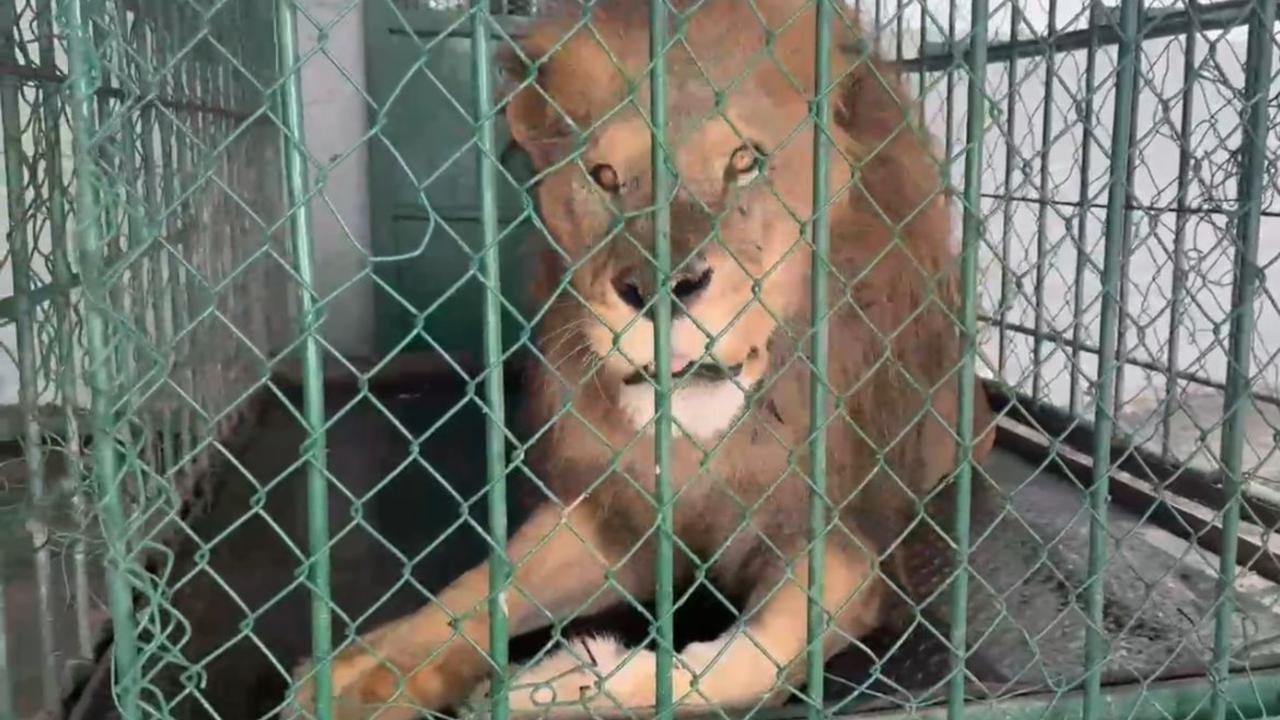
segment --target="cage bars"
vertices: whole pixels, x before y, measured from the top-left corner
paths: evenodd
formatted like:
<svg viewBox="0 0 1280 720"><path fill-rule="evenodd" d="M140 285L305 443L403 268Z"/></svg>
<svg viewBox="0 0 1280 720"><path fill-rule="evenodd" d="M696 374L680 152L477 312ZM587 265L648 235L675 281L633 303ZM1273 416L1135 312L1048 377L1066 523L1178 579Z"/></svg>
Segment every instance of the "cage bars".
<svg viewBox="0 0 1280 720"><path fill-rule="evenodd" d="M23 454L29 482L28 494L33 505L39 509L46 503L47 469L39 412L37 356L39 352L35 327L35 308L31 296L34 285L31 266L35 245L25 195L30 181L23 166L23 130L19 110L19 89L17 77L0 75L0 124L3 130L4 167L9 225L7 229L16 313L15 326L20 405L23 415ZM43 707L51 711L56 710L59 697L57 658L54 648L53 625L50 594L51 570L46 530L35 520L31 535L35 557L38 624L42 657L40 670ZM15 6L5 3L0 10L0 62L16 65L17 22Z"/></svg>
<svg viewBox="0 0 1280 720"><path fill-rule="evenodd" d="M1045 303L1045 289L1047 262L1047 238L1046 225L1049 203L1041 202L1037 209L1035 241L1034 311L1036 336L1032 338L1032 397L1039 399L1043 397L1044 369L1044 345L1043 334L1046 330ZM1053 121L1054 89L1057 79L1057 56L1051 46L1045 54L1044 94L1040 136L1041 144L1037 189L1042 198L1049 198L1050 188L1049 175L1050 153L1055 142ZM1058 35L1057 21L1058 0L1049 0L1047 36L1050 40ZM1053 243L1052 247L1056 249L1060 243Z"/></svg>
<svg viewBox="0 0 1280 720"><path fill-rule="evenodd" d="M1236 263L1238 272L1234 292L1229 354L1233 360L1225 387L1229 391L1225 407L1229 411L1222 444L1224 473L1228 480L1230 502L1224 515L1224 530L1231 523L1231 531L1224 534L1231 539L1231 562L1224 550L1222 560L1225 570L1219 578L1224 601L1216 611L1214 717L1221 718L1227 705L1235 702L1239 682L1228 675L1229 648L1225 631L1233 617L1231 602L1229 573L1235 574L1234 530L1239 526L1240 487L1244 470L1242 464L1242 423L1247 404L1253 316L1251 304L1259 283L1260 270L1257 268L1258 219L1264 174L1262 156L1265 150L1265 133L1258 130L1266 128L1267 108L1265 104L1265 89L1270 81L1271 53L1268 32L1274 27L1274 6L1261 2L1250 20L1249 75L1246 89L1249 131L1245 137L1244 160L1240 191L1241 203L1236 235L1238 240ZM662 344L669 343L668 332L661 328L670 328L669 292L670 236L665 206L673 180L670 176L662 142L653 143L655 242L659 287L658 314L661 316L665 308L666 316L655 321L660 331L656 333L655 359L657 362L659 388L657 390L659 424L657 459L658 470L659 558L664 558L657 577L659 612L655 619L655 631L659 640L659 663L666 654L667 671L658 673L661 680L656 700L661 714L670 712L670 705L674 700L669 687L672 649L670 644L671 601L668 598L665 613L661 605L663 593L671 593L671 553L674 551L671 533L671 488L668 473L671 432L670 432L670 347ZM487 92L478 92L476 141L480 150L479 167L483 200L485 204L483 265L485 277L490 282L486 298L486 319L494 322L486 323L486 361L485 396L491 414L489 419L489 432L486 434L489 480L500 484L505 478L502 449L502 423L494 419L501 416L501 397L500 345L489 346L489 333L495 333L501 309L497 281L496 215L490 215L494 201L493 180L496 170L493 166L492 130L493 130L492 108ZM962 270L965 280L964 332L969 343L965 354L966 369L973 369L972 330L976 325L976 300L973 297L976 269L974 265L981 232L981 206L977 203L982 198L978 192L981 168L981 130L985 118L982 110L986 99L982 95L982 82L974 82L975 76L983 75L987 58L985 27L981 33L976 27L970 41L970 75L969 133L977 133L977 142L970 141L966 150L966 182L965 183L966 208L962 251ZM285 90L286 156L290 173L286 176L294 213L293 235L301 275L305 277L301 296L309 335L304 350L315 364L308 367L303 378L311 378L312 386L306 393L308 401L317 398L324 400L320 394L318 342L314 336L316 307L310 286L310 269L304 273L303 268L310 268L308 229L305 222L306 203L299 198L305 197L307 180L302 166L302 129L294 107L294 118L289 118L288 102L296 102L298 89L296 48L293 55L286 58L284 48L281 49L282 69L291 72ZM813 480L815 491L811 498L811 529L817 541L810 556L810 615L809 624L808 667L811 679L820 676L820 662L815 670L814 655L821 655L821 643L814 644L815 618L820 633L821 605L813 601L821 596L821 528L825 527L825 505L820 488L823 475L821 453L814 454ZM1128 224L1126 216L1131 208L1124 196L1131 179L1126 176L1119 190L1113 181L1107 207L1107 251L1104 260L1104 286L1113 290L1124 278L1114 260L1124 261L1128 239L1125 236ZM1105 488L1100 492L1096 479L1090 491L1091 507L1095 510L1091 524L1090 570L1093 577L1089 589L1089 610L1093 620L1095 611L1100 612L1101 570L1105 562L1106 525L1101 511L1105 510ZM668 44L666 14L668 10L662 0L653 0L651 14L663 20L652 24L651 47L655 50L652 75L654 126L659 140L665 127L665 91L662 52ZM822 403L826 399L820 380L824 354L819 352L819 339L825 336L825 297L820 305L816 286L813 289L813 332L814 378L812 389L810 448L820 447L825 438L820 423ZM952 603L959 603L960 612L952 614L960 624L959 632L953 625L953 640L958 638L958 643L953 642L952 651L958 666L950 681L953 682L948 696L948 712L953 718L962 712L964 677L963 676L965 575L963 566L952 590ZM317 442L306 449L310 462L308 463L309 511L314 521L317 512L315 501L318 498L322 504L326 486L321 453L323 440L323 414L313 415L311 411L323 403L308 404L307 415ZM825 188L820 192L819 181L825 185L825 174L815 167L814 217L811 231L814 245L814 267L817 268L825 253ZM1100 378L1110 373L1110 405L1114 407L1120 364L1126 359L1114 359L1106 353L1107 342L1113 335L1118 338L1121 318L1113 316L1109 331L1104 330L1099 348L1101 350ZM1098 663L1089 663L1082 708L1085 714L1097 717L1104 707L1108 714L1116 708L1110 696L1100 700L1097 683ZM313 609L317 594L328 593L328 584L319 582L320 553L328 545L327 529L320 524L311 524L313 559L309 566L313 581ZM492 543L499 546L504 537L496 532L500 523L505 534L505 495L495 484L489 487L489 520ZM972 438L972 377L968 371L962 381L959 436L967 452L966 438ZM500 621L500 594L495 590L489 598L491 613L496 609L491 639L501 639L492 643L495 654L500 643L506 648L506 626ZM483 2L472 2L473 39L487 38L488 11ZM479 89L487 89L488 61L483 51L485 48L472 46L474 68ZM1123 151L1116 149L1123 133L1117 129L1112 149L1112 178L1117 171L1116 157L1132 158L1133 127L1130 125ZM957 536L964 539L963 549L957 545L962 558L966 555L969 528L967 499L964 502L964 512L957 512L954 520ZM103 464L95 470L98 490L102 497L111 492L118 492L117 477L103 473ZM1130 56L1128 69L1122 60L1120 77L1122 90L1126 74L1131 78L1130 101L1136 101L1136 57ZM825 82L814 82L818 91L813 114L825 120ZM1096 424L1105 414L1106 401L1095 400L1095 430L1100 442L1111 439ZM1099 640L1100 627L1091 628L1086 656L1099 660L1100 646L1094 643ZM1130 52L1136 52L1137 23L1140 21L1134 16L1133 34L1119 33L1123 53L1126 43ZM815 165L826 163L822 129L815 133ZM960 495L967 498L967 489L971 481L968 465L962 463L956 482L966 490ZM986 26L986 3L982 0L974 0L974 18ZM103 370L102 363L90 362L90 384L99 372L109 377L113 374L109 368ZM1122 304L1117 302L1114 292L1104 292L1104 309L1110 301L1112 312L1118 313ZM100 332L110 331L109 316L99 308L98 329ZM1094 472L1106 475L1110 463L1094 455ZM1134 0L1122 6L1121 17L1126 28L1130 14L1138 3ZM211 83L210 76L192 80L198 86L219 87L225 77ZM89 204L88 223L96 224L101 216L101 209ZM1088 254L1084 250L1085 211L1081 211L1080 230L1081 257ZM1085 124L1092 120L1091 88L1084 101L1090 105L1083 113ZM498 547L491 547L491 560L498 559L503 564L509 561ZM815 75L822 78L823 52L815 57ZM278 0L277 9L292 14L289 0ZM494 716L502 711L501 693L495 693ZM197 438L194 427L191 432L183 433L184 439L194 444ZM1263 686L1264 695L1274 678L1256 678ZM491 588L497 589L506 580L491 576ZM93 248L92 242L97 242L100 251L102 238L79 239ZM1089 77L1092 85L1094 50L1091 44ZM819 16L828 11L826 0L819 0ZM1087 137L1083 161L1087 164L1091 139ZM1185 203L1185 190L1179 183L1179 206ZM1040 306L1041 277L1037 276L1037 307ZM1184 153L1186 148L1187 120L1182 123ZM220 262L209 255L195 264ZM92 82L73 72L71 81ZM194 279L189 279L186 285L192 291L198 290ZM277 39L284 39L283 21L281 19ZM78 0L61 0L66 5L75 5L78 14ZM327 653L315 653L321 664L327 659ZM77 186L78 192L95 193L94 189ZM321 697L329 697L325 687L318 683ZM127 554L116 556L121 568L126 560ZM108 456L118 456L119 448L106 450ZM1047 143L1049 132L1047 115L1045 120L1046 128L1043 134ZM1115 112L1119 121L1121 104L1118 98ZM321 642L313 624L313 642ZM825 282L825 266L823 272L815 272L815 280L821 276ZM1082 184L1087 187L1088 173L1082 173ZM94 425L94 430L111 430L111 427ZM113 610L118 609L116 602L120 596L113 594ZM102 254L97 255L98 271L101 271ZM117 644L124 629L117 627ZM978 63L978 48L982 49L982 63ZM1120 345L1118 339L1112 342L1112 351ZM101 385L95 385L95 403L99 401L97 390ZM664 679L669 684L664 693L661 685ZM1189 58L1194 54L1194 46L1188 47ZM123 537L118 538L120 548L125 548ZM1183 692L1178 697L1191 697L1191 693ZM1116 194L1121 194L1120 204L1116 205ZM92 39L86 44L92 54ZM92 286L86 286L93 301ZM499 675L506 681L500 663ZM984 12L976 12L980 1ZM103 452L101 446L95 447L95 453ZM819 20L819 32L823 32L823 23ZM80 50L86 50L82 36ZM812 695L819 699L820 692L811 692ZM1176 365L1171 358L1170 365L1176 371ZM1050 53L1057 46L1050 42ZM971 175L971 164L978 169ZM1041 188L1045 185L1042 168ZM1129 111L1129 122L1133 121L1133 113ZM92 161L80 167L92 167ZM1037 312L1037 329L1041 320ZM1195 33L1189 33L1189 44ZM226 96L213 99L226 101ZM1043 229L1038 240L1043 242ZM127 664L121 666L127 672L129 667ZM80 132L91 126L81 126ZM95 423L101 418L95 413ZM492 415L496 407L499 415ZM89 303L92 317L93 304ZM1123 218L1117 222L1116 214ZM121 651L117 645L117 658ZM1043 218L1044 205L1040 206ZM72 37L74 50L76 38ZM186 142L176 142L185 147ZM1193 63L1190 59L1187 62L1190 67ZM1179 213L1179 221L1185 213ZM70 322L69 312L65 317ZM101 289L101 278L97 287ZM812 714L816 706L809 709Z"/></svg>
<svg viewBox="0 0 1280 720"><path fill-rule="evenodd" d="M812 244L810 283L810 407L808 453L810 462L809 543L807 583L807 650L806 691L809 697L808 716L811 720L823 719L826 611L823 604L824 590L825 549L828 521L827 474L827 422L829 393L826 386L828 346L830 223L828 211L830 152L828 137L831 112L831 71L830 64L832 11L829 0L815 0L814 97L811 107L813 127L813 212L810 227L810 240Z"/></svg>
<svg viewBox="0 0 1280 720"><path fill-rule="evenodd" d="M311 596L311 653L316 662L312 669L316 703L316 720L329 720L332 710L331 694L332 611L330 574L328 489L326 459L326 425L323 379L323 362L318 334L320 314L316 296L305 145L302 116L303 104L294 1L277 0L275 16L278 70L284 76L280 88L279 107L282 130L286 206L290 211L289 229L293 258L300 286L298 296L302 335L302 376L303 416L308 435L300 451L305 460L308 550L307 571Z"/></svg>
<svg viewBox="0 0 1280 720"><path fill-rule="evenodd" d="M505 549L508 522L506 498L505 414L501 317L502 306L497 206L495 124L492 91L489 42L490 9L488 0L471 0L471 58L475 97L475 137L479 177L483 281L485 286L484 307L484 392L487 409L485 442L487 477L486 491L489 541L489 658L494 670L491 686L491 717L495 720L505 720L509 713L507 698L509 640L506 595L511 576L511 565Z"/></svg>
<svg viewBox="0 0 1280 720"><path fill-rule="evenodd" d="M668 203L676 184L667 162L667 95L665 54L668 44L669 10L665 0L650 0L649 24L651 153L652 177L652 225L656 290L654 298L655 426L655 499L657 510L654 616L652 631L657 642L656 655L655 707L657 720L670 720L674 715L672 674L673 670L674 554L673 488L671 474L671 448L673 440L671 409L671 290L669 286L671 267L670 210ZM680 28L678 24L675 40L679 40Z"/></svg>
<svg viewBox="0 0 1280 720"><path fill-rule="evenodd" d="M1116 394L1118 322L1121 313L1120 300L1121 267L1124 261L1128 219L1128 156L1131 151L1133 95L1136 91L1136 64L1140 0L1121 0L1116 88L1109 162L1109 190L1106 217L1102 278L1097 387L1094 398L1092 473L1088 494L1089 520L1088 552L1085 597L1087 623L1085 648L1084 707L1085 718L1103 718L1102 667L1107 655L1107 639L1104 633L1105 573L1109 552L1108 507L1111 443L1114 426L1114 398Z"/></svg>
<svg viewBox="0 0 1280 720"><path fill-rule="evenodd" d="M1243 485L1244 414L1250 402L1250 371L1255 330L1254 304L1262 272L1257 259L1263 191L1267 182L1264 174L1269 131L1269 108L1276 9L1274 0L1257 0L1249 15L1242 144L1239 151L1239 216L1237 220L1228 352L1229 359L1223 409L1225 413L1220 452L1224 479L1224 495L1227 500L1222 519L1223 540L1219 561L1217 588L1219 595L1214 630L1212 720L1223 720L1227 713L1227 699L1221 688L1229 678L1232 646L1231 627L1235 613L1234 588Z"/></svg>
<svg viewBox="0 0 1280 720"><path fill-rule="evenodd" d="M1003 160L1003 172L1002 189L1008 196L1013 194L1013 179L1016 166L1019 160L1015 139L1017 130L1018 72L1017 56L1013 56L1006 62L1006 90L1004 128L1005 150ZM1006 201L1002 205L1000 252L1002 258L1012 257L1011 248L1014 203ZM1012 269L1002 264L1001 270L998 306L999 316L1003 318L1008 314L1015 291L1012 287ZM1002 323L997 329L998 341L996 373L1001 377L1005 377L1009 358L1009 332ZM1011 36L1010 42L1017 44L1021 17L1018 3L1014 1L1009 4L1011 16L1010 32ZM982 142L984 138L980 137L977 142Z"/></svg>
<svg viewBox="0 0 1280 720"><path fill-rule="evenodd" d="M115 693L122 720L141 718L137 633L134 620L132 592L128 575L131 558L127 542L124 508L120 492L119 460L112 415L115 395L110 365L112 328L103 263L105 258L95 157L98 128L94 110L94 94L100 85L100 58L93 46L88 20L82 13L82 0L60 0L68 51L71 122L76 169L75 182L76 232L84 298L85 352L87 359L86 381L90 390L90 431L93 437L93 489L104 535L109 606L113 630L114 681Z"/></svg>
<svg viewBox="0 0 1280 720"><path fill-rule="evenodd" d="M970 542L973 469L970 462L972 449L976 372L977 302L977 256L983 233L981 192L986 111L985 81L988 58L988 0L971 0L972 24L967 55L967 121L966 125L961 249L962 323L961 333L964 345L957 412L957 469L954 476L953 542L958 563L951 581L949 641L952 667L947 696L947 718L957 720L965 715L965 664L967 652L968 564Z"/></svg>
<svg viewBox="0 0 1280 720"><path fill-rule="evenodd" d="M1182 338L1181 330L1185 312L1184 305L1186 264L1185 253L1189 206L1188 199L1190 174L1193 156L1190 136L1194 124L1195 90L1198 73L1196 62L1198 30L1194 27L1196 14L1192 11L1191 24L1184 36L1182 49L1184 54L1180 115L1178 127L1179 139L1178 171L1175 203L1176 211L1172 259L1172 271L1166 364L1167 368L1161 437L1161 454L1167 456L1171 454L1172 417L1179 404L1178 372L1181 366L1179 346Z"/></svg>
<svg viewBox="0 0 1280 720"><path fill-rule="evenodd" d="M1130 331L1131 317L1129 306L1132 284L1131 279L1134 238L1134 211L1138 209L1136 198L1133 192L1134 176L1138 151L1137 143L1139 130L1136 120L1140 106L1140 89L1138 84L1144 56L1141 50L1141 41L1145 28L1144 0L1138 0L1137 26L1134 32L1134 50L1129 73L1136 83L1128 99L1130 120L1128 145L1124 156L1125 192L1123 223L1124 236L1120 244L1120 259L1116 325L1115 357L1112 402L1112 419L1119 417L1125 407L1125 376L1133 354L1130 347Z"/></svg>
<svg viewBox="0 0 1280 720"><path fill-rule="evenodd" d="M1090 185L1094 144L1092 135L1095 112L1094 99L1096 89L1097 59L1099 42L1095 24L1091 22L1087 32L1085 82L1079 115L1081 146L1080 173L1077 191L1081 205L1076 224L1075 239L1076 245L1071 304L1073 320L1070 337L1071 363L1068 409L1072 416L1081 415L1084 396L1084 377L1082 369L1085 325L1081 321L1085 304L1084 280L1092 250L1088 241L1090 210Z"/></svg>

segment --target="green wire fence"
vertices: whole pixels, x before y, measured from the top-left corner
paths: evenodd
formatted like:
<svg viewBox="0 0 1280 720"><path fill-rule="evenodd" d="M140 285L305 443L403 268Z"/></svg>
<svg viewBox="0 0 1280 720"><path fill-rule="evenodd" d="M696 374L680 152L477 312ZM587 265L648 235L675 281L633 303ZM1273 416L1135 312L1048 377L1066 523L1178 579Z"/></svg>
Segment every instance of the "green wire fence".
<svg viewBox="0 0 1280 720"><path fill-rule="evenodd" d="M538 485L507 415L520 402L514 360L545 361L531 336L545 309L527 306L520 244L548 241L528 196L536 179L511 156L494 58L546 3L491 0L0 0L0 117L3 127L6 238L0 264L0 719L65 713L69 717L268 717L284 708L296 661L312 657L319 718L330 718L332 657L400 596L418 605L461 570L445 544L455 532L475 534L468 558L489 560L490 701L463 710L506 719L510 663L530 655L508 632L506 599L515 569L502 544L523 513L508 495ZM995 459L956 471L945 513L928 521L961 562L938 575L908 632L924 636L942 663L909 688L893 665L924 657L898 637L852 681L822 656L824 542L834 518L825 492L829 389L812 382L807 452L810 493L805 679L797 713L920 716L1261 718L1280 714L1280 544L1280 306L1277 295L1276 4L1267 0L1141 2L850 0L874 46L905 68L954 188L962 303L955 327L964 344L956 435L962 449L980 435L973 399L983 389L1000 415ZM672 413L671 209L653 207L656 576L642 636L656 648L656 715L674 715L678 617L690 600L676 583ZM357 85L369 127L332 158L316 157L303 127L324 112L303 70L337 62L328 45L337 24L365 22L367 79L340 67L328 82ZM353 276L324 289L321 267L334 239L316 233L314 214L333 210L332 177L358 147L369 150L373 242ZM692 2L632 0L647 11L654 198L669 197L679 182L669 163L667 54L681 43ZM842 160L821 131L814 136L811 304L821 308L848 291L829 282L829 167ZM440 490L439 505L394 522L431 526L432 537L407 550L372 508L410 470ZM358 286L375 296L378 359L354 357L331 340L326 315ZM835 0L816 0L815 87L838 84L829 63ZM825 378L830 354L826 322L817 312L798 361ZM456 447L430 455L439 437L475 446L473 465L445 470ZM366 604L343 589L364 572L381 583ZM380 456L365 424L395 436L400 457ZM1030 611L1044 597L1024 588L1054 586L1059 607ZM349 550L358 540L391 558L367 562ZM427 124L448 116L464 133L434 135ZM829 117L833 99L819 92L809 118ZM1020 500L1034 491L1053 498L1049 514ZM473 215L449 214L459 186ZM405 192L381 193L377 183L395 177ZM405 221L427 230L397 241ZM276 547L267 571L252 556ZM439 102L414 104L413 92L432 92Z"/></svg>

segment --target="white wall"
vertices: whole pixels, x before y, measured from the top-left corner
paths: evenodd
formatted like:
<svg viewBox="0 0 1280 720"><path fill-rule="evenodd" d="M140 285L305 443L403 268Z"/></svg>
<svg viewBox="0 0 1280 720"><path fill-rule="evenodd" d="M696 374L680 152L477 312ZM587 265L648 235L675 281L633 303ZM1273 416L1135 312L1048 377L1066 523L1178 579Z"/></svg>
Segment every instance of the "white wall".
<svg viewBox="0 0 1280 720"><path fill-rule="evenodd" d="M305 110L304 122L308 148L314 160L327 170L323 191L311 204L318 291L327 300L323 337L336 350L347 356L367 356L373 352L373 286L369 279L371 249L368 184L368 153L364 136L368 126L367 107L362 90L365 80L363 13L359 4L346 0L303 0L304 11L298 17L300 52L305 57L315 49L318 33L328 34L322 49L306 61L302 76Z"/></svg>

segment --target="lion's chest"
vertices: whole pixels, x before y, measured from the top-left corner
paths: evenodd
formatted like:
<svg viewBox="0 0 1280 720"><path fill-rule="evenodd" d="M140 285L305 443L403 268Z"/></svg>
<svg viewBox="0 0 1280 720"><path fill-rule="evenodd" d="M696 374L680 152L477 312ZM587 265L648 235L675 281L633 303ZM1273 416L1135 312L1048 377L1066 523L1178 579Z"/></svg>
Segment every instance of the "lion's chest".
<svg viewBox="0 0 1280 720"><path fill-rule="evenodd" d="M727 382L701 383L677 389L671 396L672 433L677 437L687 435L702 443L716 440L729 430L741 414L746 404L746 394L736 383ZM633 429L653 433L655 421L655 392L648 384L622 387L619 396L619 408Z"/></svg>

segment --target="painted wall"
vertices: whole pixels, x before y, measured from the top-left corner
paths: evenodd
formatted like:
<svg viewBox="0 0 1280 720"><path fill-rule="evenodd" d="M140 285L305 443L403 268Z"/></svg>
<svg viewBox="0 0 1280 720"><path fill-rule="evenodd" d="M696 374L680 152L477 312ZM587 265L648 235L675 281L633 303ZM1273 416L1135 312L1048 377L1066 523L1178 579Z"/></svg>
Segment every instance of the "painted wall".
<svg viewBox="0 0 1280 720"><path fill-rule="evenodd" d="M373 286L371 280L367 145L368 111L362 91L365 79L363 17L360 5L349 0L303 0L306 11L298 17L300 51L304 57L315 50L318 36L325 35L322 51L311 56L303 67L304 121L308 148L315 162L313 179L324 179L323 191L311 204L318 291L327 302L322 334L333 349L347 356L364 356L373 351Z"/></svg>

